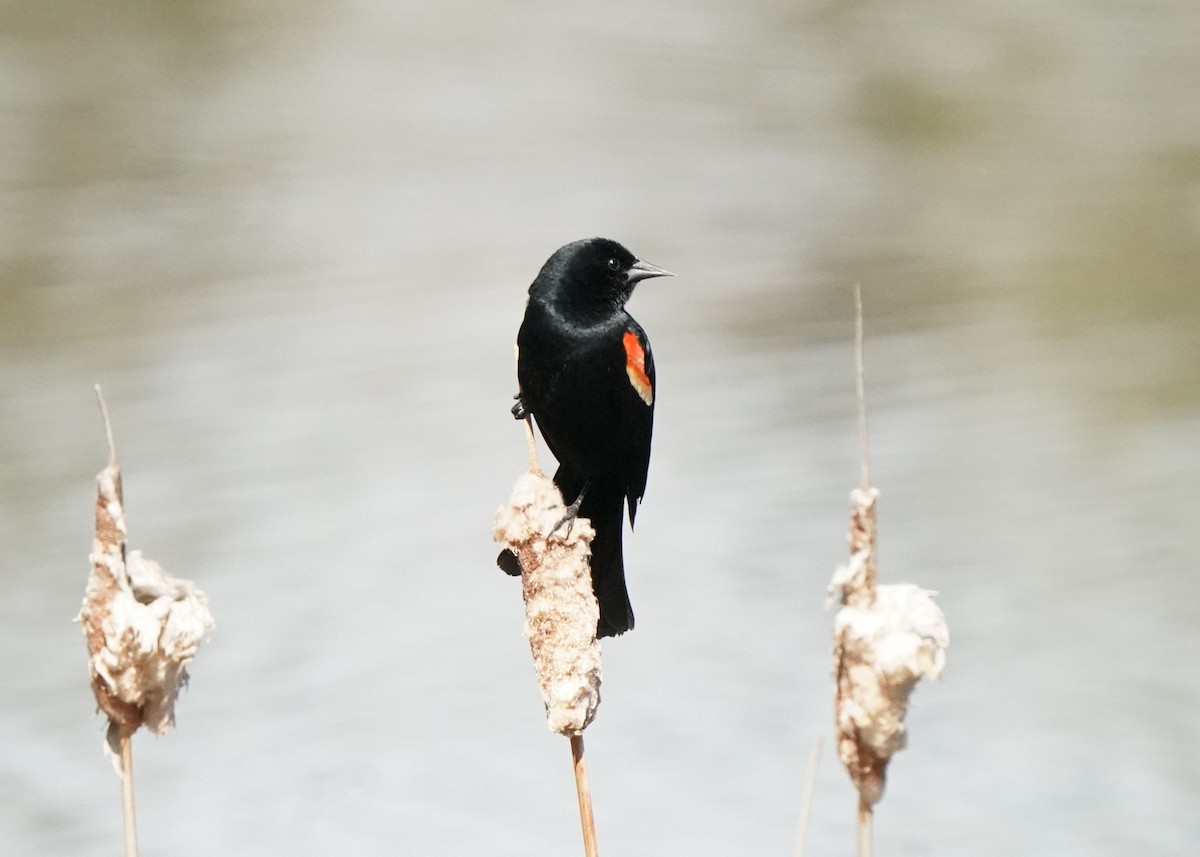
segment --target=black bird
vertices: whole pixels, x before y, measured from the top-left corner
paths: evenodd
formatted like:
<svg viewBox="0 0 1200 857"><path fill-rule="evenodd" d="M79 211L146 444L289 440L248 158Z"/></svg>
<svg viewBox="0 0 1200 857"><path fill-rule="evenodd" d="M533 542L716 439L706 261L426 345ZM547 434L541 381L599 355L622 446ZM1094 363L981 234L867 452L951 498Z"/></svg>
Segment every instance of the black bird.
<svg viewBox="0 0 1200 857"><path fill-rule="evenodd" d="M638 281L671 273L639 260L622 245L609 239L593 238L566 244L549 258L530 287L526 312L518 336L518 400L512 412L519 420L531 413L559 465L554 481L570 506L568 515L589 518L596 534L591 546L591 574L594 593L599 603L598 637L618 635L634 627L634 618L626 587L622 551L623 510L627 502L631 527L645 490L650 454L655 393L655 368L649 342L643 329L624 309ZM508 574L521 574L515 555L505 549L497 562Z"/></svg>

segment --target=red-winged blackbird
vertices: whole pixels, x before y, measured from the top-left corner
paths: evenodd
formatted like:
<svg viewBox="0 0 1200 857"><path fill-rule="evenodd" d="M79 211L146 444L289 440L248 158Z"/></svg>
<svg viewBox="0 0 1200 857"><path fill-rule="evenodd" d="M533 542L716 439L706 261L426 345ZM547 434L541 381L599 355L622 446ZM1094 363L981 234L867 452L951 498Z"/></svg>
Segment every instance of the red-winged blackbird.
<svg viewBox="0 0 1200 857"><path fill-rule="evenodd" d="M569 243L551 255L530 287L526 312L518 336L518 401L512 412L519 419L531 413L559 465L554 481L571 507L567 511L589 519L595 530L591 560L592 588L599 604L598 637L618 635L634 627L634 618L625 583L622 550L623 508L627 501L631 526L645 490L651 443L655 390L655 368L646 332L623 308L638 281L671 273L641 261L616 241L594 238ZM521 574L515 555L505 549L497 562L508 574Z"/></svg>

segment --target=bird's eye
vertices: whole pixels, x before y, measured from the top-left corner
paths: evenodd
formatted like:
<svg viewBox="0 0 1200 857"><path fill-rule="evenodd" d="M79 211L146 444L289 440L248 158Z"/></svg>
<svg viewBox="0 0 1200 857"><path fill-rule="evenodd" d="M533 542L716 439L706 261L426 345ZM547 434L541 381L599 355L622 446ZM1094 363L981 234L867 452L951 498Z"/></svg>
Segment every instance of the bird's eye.
<svg viewBox="0 0 1200 857"><path fill-rule="evenodd" d="M615 272L621 270L621 265L618 259L614 257L607 260L607 266L610 270Z"/></svg>

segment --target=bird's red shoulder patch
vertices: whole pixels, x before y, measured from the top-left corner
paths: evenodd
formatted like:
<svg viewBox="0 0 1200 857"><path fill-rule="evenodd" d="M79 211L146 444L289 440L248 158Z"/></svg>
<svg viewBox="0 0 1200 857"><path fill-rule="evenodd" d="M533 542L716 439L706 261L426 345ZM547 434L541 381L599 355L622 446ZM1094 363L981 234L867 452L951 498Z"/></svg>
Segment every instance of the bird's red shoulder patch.
<svg viewBox="0 0 1200 857"><path fill-rule="evenodd" d="M627 374L631 384L638 395L647 405L652 405L654 395L653 386L645 368L646 354L639 338L634 331L626 331L623 337L623 343L626 355L626 366Z"/></svg>

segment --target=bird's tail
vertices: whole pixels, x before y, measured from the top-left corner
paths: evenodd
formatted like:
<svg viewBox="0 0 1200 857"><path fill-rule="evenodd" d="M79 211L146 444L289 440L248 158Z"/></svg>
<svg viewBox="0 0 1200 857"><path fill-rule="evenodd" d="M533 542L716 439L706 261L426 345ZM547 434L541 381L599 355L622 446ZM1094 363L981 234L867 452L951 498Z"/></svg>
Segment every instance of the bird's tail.
<svg viewBox="0 0 1200 857"><path fill-rule="evenodd" d="M599 606L597 637L616 636L634 628L634 617L626 586L623 563L623 530L624 492L598 482L588 487L579 511L579 517L587 518L595 530L590 562L593 591ZM554 478L568 504L573 502L583 488L583 480L575 474L560 467ZM504 548L497 558L498 567L513 576L520 576L521 570L516 555Z"/></svg>
<svg viewBox="0 0 1200 857"><path fill-rule="evenodd" d="M623 562L624 493L619 489L613 490L601 484L592 484L588 489L578 514L590 520L596 534L591 545L591 574L594 593L599 605L598 637L616 636L634 628L634 616L626 585Z"/></svg>

